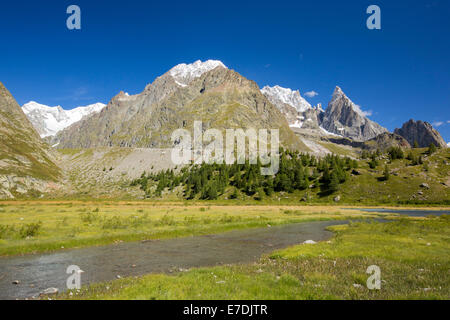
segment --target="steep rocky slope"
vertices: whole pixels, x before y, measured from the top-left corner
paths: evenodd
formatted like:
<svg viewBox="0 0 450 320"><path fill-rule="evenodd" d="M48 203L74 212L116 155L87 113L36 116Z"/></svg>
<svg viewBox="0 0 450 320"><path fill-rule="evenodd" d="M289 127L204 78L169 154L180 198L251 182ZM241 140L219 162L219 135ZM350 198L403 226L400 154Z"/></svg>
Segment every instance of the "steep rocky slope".
<svg viewBox="0 0 450 320"><path fill-rule="evenodd" d="M57 181L60 175L60 171L55 162L55 158L49 147L43 142L23 112L21 108L4 85L0 81L0 198L12 198L18 194L25 194L32 191L43 192L52 186L52 182Z"/></svg>
<svg viewBox="0 0 450 320"><path fill-rule="evenodd" d="M430 123L421 121L416 121L412 119L407 122L403 124L402 128L397 128L394 132L399 135L403 137L413 146L416 141L419 147L428 147L432 142L435 146L444 148L448 146L447 145L437 130L434 129Z"/></svg>

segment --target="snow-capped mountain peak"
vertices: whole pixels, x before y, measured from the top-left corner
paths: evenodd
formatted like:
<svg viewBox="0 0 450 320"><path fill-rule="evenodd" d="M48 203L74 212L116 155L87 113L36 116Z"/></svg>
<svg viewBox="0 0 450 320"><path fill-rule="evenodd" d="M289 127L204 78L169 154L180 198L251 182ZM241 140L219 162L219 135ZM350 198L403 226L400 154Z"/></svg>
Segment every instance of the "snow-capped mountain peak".
<svg viewBox="0 0 450 320"><path fill-rule="evenodd" d="M218 67L227 68L221 61L215 60L208 60L204 62L197 60L196 62L189 64L180 64L172 68L168 73L176 80L177 84L183 87L187 86L192 80L201 76L205 73L210 71Z"/></svg>
<svg viewBox="0 0 450 320"><path fill-rule="evenodd" d="M106 105L102 103L98 103L86 106L78 107L71 110L65 110L60 106L55 106L53 107L45 105L32 101L31 101L22 106L23 111L38 132L42 138L55 135L55 134L76 122L80 121L84 117L100 112Z"/></svg>
<svg viewBox="0 0 450 320"><path fill-rule="evenodd" d="M31 101L27 103L22 106L24 113L28 113L32 112L36 110L43 110L47 111L58 110L63 110L61 106L58 105L58 106L51 107L46 105L40 104L34 101Z"/></svg>
<svg viewBox="0 0 450 320"><path fill-rule="evenodd" d="M273 87L265 86L261 91L273 104L277 106L281 103L287 104L295 108L299 112L304 112L312 108L310 104L302 97L299 90L294 91L294 90L288 88L284 88L277 85Z"/></svg>

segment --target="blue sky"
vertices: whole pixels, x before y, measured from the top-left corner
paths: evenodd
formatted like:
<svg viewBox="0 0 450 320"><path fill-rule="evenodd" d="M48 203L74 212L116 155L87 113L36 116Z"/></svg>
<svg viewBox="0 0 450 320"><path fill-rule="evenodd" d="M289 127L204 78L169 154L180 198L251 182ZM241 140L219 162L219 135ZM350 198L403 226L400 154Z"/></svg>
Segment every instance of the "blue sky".
<svg viewBox="0 0 450 320"><path fill-rule="evenodd" d="M339 85L353 101L372 114L369 118L392 130L411 118L442 124L438 128L446 141L450 141L450 0L382 1L378 0L254 1L245 0L235 1L162 1L140 0L114 1L109 0L33 1L16 0L2 3L0 13L0 79L13 94L20 104L33 100L48 105L61 105L67 109L100 101L106 103L121 90L134 94L141 92L146 85L178 63L210 59L222 60L226 65L263 86L276 84L306 92L314 90L320 95L307 99L313 104L320 102L326 107L335 86ZM71 31L66 28L66 8L72 4L80 5L82 15L82 31ZM366 8L373 3L381 7L382 30L367 30L366 25Z"/></svg>

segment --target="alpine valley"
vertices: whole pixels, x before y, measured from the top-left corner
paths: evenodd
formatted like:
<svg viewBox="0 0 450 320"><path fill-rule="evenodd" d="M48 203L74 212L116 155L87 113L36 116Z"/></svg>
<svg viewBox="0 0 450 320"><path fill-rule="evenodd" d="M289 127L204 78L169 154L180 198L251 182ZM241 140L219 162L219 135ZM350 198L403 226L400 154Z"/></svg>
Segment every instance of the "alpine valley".
<svg viewBox="0 0 450 320"><path fill-rule="evenodd" d="M185 199L188 187L182 183L164 186L156 193L158 181L154 176L148 178L156 185L144 187L140 178L170 169L176 175L192 169L176 167L170 160L170 151L174 144L171 138L172 131L182 128L192 132L194 121L202 121L204 129L279 129L282 148L289 151L289 159L301 154L315 159L304 161L307 188L294 188L287 193L291 196L283 196L285 190L265 195L266 201L300 201L323 202L336 201L347 202L438 201L450 198L449 162L450 156L447 146L437 130L427 122L410 120L392 133L372 120L337 85L326 108L321 105L312 106L298 91L278 86L260 88L255 82L228 68L221 61L210 60L177 65L145 87L141 93L132 96L121 91L104 106L102 102L65 111L61 106L51 107L31 101L20 108L5 87L1 84L0 109L0 198L80 198ZM313 164L333 155L354 163L338 189L332 192L325 192L321 187L324 169ZM258 198L255 192L236 191L232 184L223 186L214 199L226 200L232 198L252 201ZM375 183L385 170L392 174L393 179ZM392 155L399 150L402 154L401 158ZM198 200L205 197L193 195Z"/></svg>
<svg viewBox="0 0 450 320"><path fill-rule="evenodd" d="M0 10L1 41L0 62L0 300L151 300L150 312L161 311L168 319L197 318L281 319L291 311L299 313L299 300L450 300L450 115L448 107L450 80L448 46L450 1L376 1L309 1L288 0L275 2L227 1L74 1L3 1ZM316 315L336 308L322 308L306 303ZM22 311L13 305L12 315Z"/></svg>
<svg viewBox="0 0 450 320"><path fill-rule="evenodd" d="M299 91L277 86L262 88L217 60L178 65L156 79L135 96L121 91L105 105L101 103L66 110L33 102L20 106L1 82L0 91L0 299L186 299L190 300L317 299L448 299L448 250L450 191L450 150L436 129L425 121L410 120L392 133L369 118L340 87L330 88L331 99L326 107L310 104ZM178 128L205 137L209 128L226 137L226 129L279 129L280 146L274 175L261 175L266 158L260 157L253 164L247 159L241 163L193 163L209 139L204 137L202 149L191 145L191 163L177 166L172 159L172 151L183 144L171 135ZM228 306L227 313L254 316L271 314L265 305L238 305ZM366 290L368 264L383 269L383 290ZM183 315L217 315L221 308L184 304ZM78 275L83 280L81 289L66 289ZM200 121L203 125L201 135L194 122Z"/></svg>

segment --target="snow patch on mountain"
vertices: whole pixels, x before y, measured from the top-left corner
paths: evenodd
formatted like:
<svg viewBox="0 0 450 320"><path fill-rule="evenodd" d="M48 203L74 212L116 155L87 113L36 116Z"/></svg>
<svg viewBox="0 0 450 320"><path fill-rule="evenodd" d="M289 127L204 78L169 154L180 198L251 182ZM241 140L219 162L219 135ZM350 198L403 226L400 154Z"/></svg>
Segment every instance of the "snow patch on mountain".
<svg viewBox="0 0 450 320"><path fill-rule="evenodd" d="M100 112L106 105L102 103L98 103L86 106L77 107L71 110L65 110L60 106L51 107L32 101L27 103L22 107L23 111L38 132L42 138L55 135L58 132L79 121L85 117Z"/></svg>
<svg viewBox="0 0 450 320"><path fill-rule="evenodd" d="M303 121L300 120L296 120L294 123L289 125L292 128L302 128L303 124Z"/></svg>
<svg viewBox="0 0 450 320"><path fill-rule="evenodd" d="M339 135L328 131L322 127L319 127L321 131L327 135L338 137L342 137L342 135Z"/></svg>
<svg viewBox="0 0 450 320"><path fill-rule="evenodd" d="M310 104L302 97L299 90L295 91L291 89L281 87L277 85L273 87L266 86L260 90L269 100L272 103L280 109L280 103L289 105L295 108L299 112L304 112L312 108Z"/></svg>
<svg viewBox="0 0 450 320"><path fill-rule="evenodd" d="M186 87L191 81L201 76L205 73L210 71L218 67L227 68L221 61L215 60L208 60L204 62L199 60L191 64L180 64L172 68L169 73L174 79L178 85L182 87Z"/></svg>

